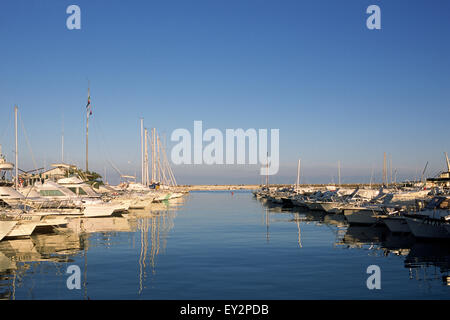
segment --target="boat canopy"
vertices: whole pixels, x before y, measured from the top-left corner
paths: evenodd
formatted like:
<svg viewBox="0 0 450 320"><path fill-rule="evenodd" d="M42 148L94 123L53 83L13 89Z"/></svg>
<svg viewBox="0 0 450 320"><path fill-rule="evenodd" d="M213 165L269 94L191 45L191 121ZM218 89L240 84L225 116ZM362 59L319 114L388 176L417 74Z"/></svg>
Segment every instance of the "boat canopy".
<svg viewBox="0 0 450 320"><path fill-rule="evenodd" d="M72 169L76 169L77 167L74 165L67 164L63 163L57 163L55 164L51 164L51 167L58 168Z"/></svg>
<svg viewBox="0 0 450 320"><path fill-rule="evenodd" d="M1 163L0 161L0 170L11 170L15 167L14 166L12 163L5 162Z"/></svg>
<svg viewBox="0 0 450 320"><path fill-rule="evenodd" d="M57 183L60 184L64 185L65 184L81 184L85 182L78 177L74 176L66 178L65 178L63 178L58 180Z"/></svg>

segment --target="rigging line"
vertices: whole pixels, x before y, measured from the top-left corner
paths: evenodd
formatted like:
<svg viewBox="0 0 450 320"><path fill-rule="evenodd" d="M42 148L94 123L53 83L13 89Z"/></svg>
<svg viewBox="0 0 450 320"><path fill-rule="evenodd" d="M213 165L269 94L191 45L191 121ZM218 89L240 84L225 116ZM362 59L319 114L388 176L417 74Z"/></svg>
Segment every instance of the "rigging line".
<svg viewBox="0 0 450 320"><path fill-rule="evenodd" d="M110 149L105 137L104 131L103 131L100 119L97 119L96 124L98 125L94 126L99 128L97 129L101 132L100 133L99 135L102 141L105 146L105 154L107 162L110 164L113 169L121 175L123 175L122 174L112 160ZM133 163L136 158L136 153L133 161Z"/></svg>
<svg viewBox="0 0 450 320"><path fill-rule="evenodd" d="M164 145L162 147L163 161L167 167L169 178L170 176L171 183L174 185L172 186L177 186L176 180L169 162L167 158L167 157Z"/></svg>
<svg viewBox="0 0 450 320"><path fill-rule="evenodd" d="M157 162L158 160L159 177L160 179L158 180L163 180L163 184L166 183L167 183L167 179L165 173L164 167L161 166L160 155L159 157L160 149L160 143L159 136L157 136L158 152L158 157Z"/></svg>
<svg viewBox="0 0 450 320"><path fill-rule="evenodd" d="M20 123L21 123L25 138L26 142L30 152L32 159L34 167L34 168L36 171L38 167L32 150L28 137L23 121L21 117L20 112L19 115ZM16 151L17 153L17 150Z"/></svg>
<svg viewBox="0 0 450 320"><path fill-rule="evenodd" d="M96 142L98 146L99 144L99 149L103 150L102 154L106 157L106 162L108 162L115 171L119 173L120 177L122 174L118 168L114 164L112 160L112 158L109 152L108 146L104 137L104 136L101 124L99 120L97 120L95 126L93 126L97 137ZM107 147L105 149L101 148L102 141L104 145ZM98 138L99 136L101 140L99 143Z"/></svg>
<svg viewBox="0 0 450 320"><path fill-rule="evenodd" d="M165 137L165 133L162 134L162 139L163 141L161 145L162 157L163 158L162 160L164 165L164 169L167 171L168 181L169 179L168 184L171 185L175 185L172 178L170 165L167 160L167 158L165 152L166 141Z"/></svg>
<svg viewBox="0 0 450 320"><path fill-rule="evenodd" d="M168 168L169 174L171 178L173 185L173 186L177 186L177 183L169 161L168 160L167 155L165 149L165 147L163 147L163 154L166 164Z"/></svg>
<svg viewBox="0 0 450 320"><path fill-rule="evenodd" d="M92 121L92 127L94 128L94 132L95 134L93 139L96 146L97 146L97 150L101 153L99 154L105 155L106 150L103 149L101 141L99 141L99 133L97 128L98 126L98 122L96 121ZM105 178L103 177L102 177L103 179ZM108 160L107 158L106 160Z"/></svg>
<svg viewBox="0 0 450 320"><path fill-rule="evenodd" d="M107 159L106 161L110 164L115 171L121 176L123 175L117 167L111 162Z"/></svg>

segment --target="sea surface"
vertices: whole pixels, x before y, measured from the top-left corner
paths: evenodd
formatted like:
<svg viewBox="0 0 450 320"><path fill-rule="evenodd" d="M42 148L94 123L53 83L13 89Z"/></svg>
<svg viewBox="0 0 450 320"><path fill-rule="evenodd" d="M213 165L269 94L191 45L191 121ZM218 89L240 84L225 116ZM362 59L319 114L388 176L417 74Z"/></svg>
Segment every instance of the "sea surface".
<svg viewBox="0 0 450 320"><path fill-rule="evenodd" d="M349 227L342 216L279 206L256 199L249 191L193 192L181 200L159 204L151 210L133 212L121 218L105 218L86 221L82 229L61 229L51 234L34 235L29 239L0 241L0 298L5 299L450 299L450 285L448 281L450 265L450 244L434 242L419 242L410 236L391 235L384 227ZM379 266L381 289L369 290L367 286L367 268L372 265Z"/></svg>

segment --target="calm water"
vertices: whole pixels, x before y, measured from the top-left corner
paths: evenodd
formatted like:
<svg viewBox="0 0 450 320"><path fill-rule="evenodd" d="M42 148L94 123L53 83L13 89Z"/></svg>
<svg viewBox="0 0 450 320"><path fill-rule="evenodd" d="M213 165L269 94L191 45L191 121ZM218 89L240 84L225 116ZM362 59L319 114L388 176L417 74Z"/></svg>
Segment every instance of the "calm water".
<svg viewBox="0 0 450 320"><path fill-rule="evenodd" d="M0 242L0 297L7 299L286 299L388 299L425 298L450 299L450 288L442 278L449 275L450 257L450 245L416 242L409 237L392 235L383 228L347 227L340 217L278 207L257 200L248 192L193 192L181 202L161 205L151 212L130 214L124 218L107 219L84 226L87 232L79 234L62 230L57 234L34 236L30 239L6 241ZM381 268L381 290L367 290L367 267L374 264ZM68 290L66 269L71 265L78 265L81 271L81 290Z"/></svg>

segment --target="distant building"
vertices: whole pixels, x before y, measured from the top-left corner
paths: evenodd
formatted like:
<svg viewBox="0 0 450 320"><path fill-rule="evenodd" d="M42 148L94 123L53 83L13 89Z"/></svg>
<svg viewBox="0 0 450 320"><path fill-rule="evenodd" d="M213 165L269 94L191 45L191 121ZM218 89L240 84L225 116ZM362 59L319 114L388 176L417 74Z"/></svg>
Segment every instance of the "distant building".
<svg viewBox="0 0 450 320"><path fill-rule="evenodd" d="M73 165L66 164L60 163L62 164L51 164L52 168L42 172L35 174L30 177L26 177L33 179L33 180L38 179L57 181L58 179L65 178L69 176L70 172L77 169L77 167Z"/></svg>
<svg viewBox="0 0 450 320"><path fill-rule="evenodd" d="M431 182L437 185L448 187L450 187L450 161L449 161L447 153L445 153L447 166L447 171L442 172L439 176L435 178L431 178L427 179L427 182Z"/></svg>
<svg viewBox="0 0 450 320"><path fill-rule="evenodd" d="M450 187L450 170L446 172L442 172L437 178L430 178L426 180L437 185L445 186L446 187Z"/></svg>

